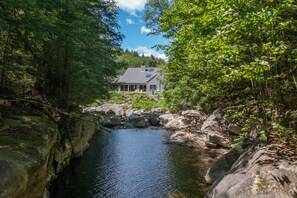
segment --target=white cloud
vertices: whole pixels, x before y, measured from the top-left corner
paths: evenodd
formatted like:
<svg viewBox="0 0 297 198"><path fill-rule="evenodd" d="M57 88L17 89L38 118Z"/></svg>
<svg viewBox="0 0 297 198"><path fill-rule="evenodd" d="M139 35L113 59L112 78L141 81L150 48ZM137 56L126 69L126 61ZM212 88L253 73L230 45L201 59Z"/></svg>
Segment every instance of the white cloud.
<svg viewBox="0 0 297 198"><path fill-rule="evenodd" d="M167 60L168 59L165 54L162 54L153 49L148 48L145 46L139 46L136 48L131 50L138 52L141 56L143 54L145 56L150 56L152 55L158 58L160 58L164 60Z"/></svg>
<svg viewBox="0 0 297 198"><path fill-rule="evenodd" d="M152 30L149 30L151 29L144 27L146 26L142 26L141 29L141 34L145 33L148 34L152 32Z"/></svg>
<svg viewBox="0 0 297 198"><path fill-rule="evenodd" d="M117 0L117 5L118 3L119 8L131 14L137 14L134 12L138 11L142 11L144 8L145 4L147 0Z"/></svg>
<svg viewBox="0 0 297 198"><path fill-rule="evenodd" d="M132 19L128 19L127 17L126 22L128 24L134 24L135 23Z"/></svg>

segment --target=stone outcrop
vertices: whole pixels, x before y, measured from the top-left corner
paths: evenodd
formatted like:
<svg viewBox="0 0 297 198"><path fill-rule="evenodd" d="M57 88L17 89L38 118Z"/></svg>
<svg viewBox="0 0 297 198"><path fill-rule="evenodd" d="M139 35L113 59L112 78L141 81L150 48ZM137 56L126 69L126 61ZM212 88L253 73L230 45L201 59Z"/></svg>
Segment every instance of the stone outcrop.
<svg viewBox="0 0 297 198"><path fill-rule="evenodd" d="M160 121L159 114L157 113L151 112L153 113L149 113L148 118L148 123L153 126L160 126Z"/></svg>
<svg viewBox="0 0 297 198"><path fill-rule="evenodd" d="M207 140L210 144L211 143L224 147L228 148L230 143L231 143L231 139L229 138L223 123L222 122L220 116L221 115L216 112L215 112L208 116L201 127L202 134L203 133L207 135Z"/></svg>
<svg viewBox="0 0 297 198"><path fill-rule="evenodd" d="M147 123L144 117L137 115L132 115L128 117L124 124L127 128L143 128L147 127Z"/></svg>
<svg viewBox="0 0 297 198"><path fill-rule="evenodd" d="M227 128L223 122L221 114L217 111L216 111L208 116L199 111L193 110L182 111L181 115L173 114L165 114L160 116L161 125L165 128L176 132L171 136L170 141L173 143L184 144L182 145L190 146L197 145L194 147L204 148L208 148L213 149L219 147L229 148L232 138L229 134Z"/></svg>
<svg viewBox="0 0 297 198"><path fill-rule="evenodd" d="M123 109L124 105L112 104L105 104L98 107L89 107L84 109L84 112L88 112L93 114L96 118L99 124L104 127L111 128L143 128L149 126L160 126L162 121L165 121L160 117L161 109L157 108L150 111L141 110L137 109Z"/></svg>
<svg viewBox="0 0 297 198"><path fill-rule="evenodd" d="M220 177L224 176L231 168L236 161L237 161L239 157L244 151L248 145L242 143L238 145L237 148L233 149L211 164L206 174L205 179L208 184L212 184L214 181Z"/></svg>
<svg viewBox="0 0 297 198"><path fill-rule="evenodd" d="M173 120L179 116L175 114L164 114L160 116L160 123L163 127L164 126L169 122Z"/></svg>
<svg viewBox="0 0 297 198"><path fill-rule="evenodd" d="M296 158L291 160L285 159L279 159L278 150L277 148L270 145L265 146L263 145L253 145L247 147L244 149L240 148L237 150L232 150L213 163L207 173L206 178L208 182L213 184L207 194L207 197L215 198L228 197L235 197L248 198L253 197L257 198L272 197L296 197L297 193L297 167Z"/></svg>
<svg viewBox="0 0 297 198"><path fill-rule="evenodd" d="M0 197L5 197L16 198L20 197L24 198L29 197L42 197L43 193L48 191L46 189L52 179L54 179L70 161L71 157L77 157L82 155L83 151L87 149L89 145L89 141L96 130L96 126L92 119L91 115L86 114L78 115L74 118L70 117L64 119L64 125L58 125L40 112L35 110L21 109L24 107L14 106L0 106L1 113L0 128Z"/></svg>
<svg viewBox="0 0 297 198"><path fill-rule="evenodd" d="M109 128L116 128L122 126L122 122L120 118L116 116L110 116L112 117L106 116L99 118L99 120L98 121L101 126Z"/></svg>
<svg viewBox="0 0 297 198"><path fill-rule="evenodd" d="M205 145L205 137L202 136L196 133L191 133L182 131L178 131L174 133L174 134L170 136L169 141L171 143L188 146L188 147L201 148L206 148Z"/></svg>

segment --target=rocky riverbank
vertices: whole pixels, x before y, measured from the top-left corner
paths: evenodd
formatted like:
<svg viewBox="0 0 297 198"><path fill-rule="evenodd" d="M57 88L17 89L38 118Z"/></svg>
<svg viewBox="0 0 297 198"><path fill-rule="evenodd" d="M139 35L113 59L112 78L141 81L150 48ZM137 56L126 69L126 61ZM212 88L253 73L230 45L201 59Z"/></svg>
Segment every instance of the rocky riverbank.
<svg viewBox="0 0 297 198"><path fill-rule="evenodd" d="M89 114L76 114L74 117L69 115L60 117L58 123L53 121L45 114L41 111L37 110L29 103L23 103L13 104L8 102L0 104L0 108L1 112L0 117L0 191L0 197L5 197L16 198L20 197L24 198L29 197L47 197L47 188L52 180L69 164L71 158L80 156L89 146L88 142L97 129L96 125L93 121L93 116Z"/></svg>
<svg viewBox="0 0 297 198"><path fill-rule="evenodd" d="M261 198L268 197L297 197L297 158L296 154L288 157L284 151L277 145L252 141L245 137L234 149L231 149L231 143L241 133L241 127L236 124L227 122L224 113L218 110L208 115L198 111L192 110L184 111L179 114L162 113L157 109L147 112L140 110L126 110L120 105L106 104L100 107L85 109L86 111L93 112L96 116L101 124L107 127L121 127L132 128L134 127L161 126L173 132L168 143L178 144L199 149L213 156L209 159L216 159L211 164L206 174L205 179L207 183L212 184L206 196L211 198L232 197L240 197L244 198L255 197Z"/></svg>
<svg viewBox="0 0 297 198"><path fill-rule="evenodd" d="M144 128L150 126L160 126L172 132L169 143L179 144L191 147L206 149L229 149L231 141L240 133L240 127L235 125L227 125L223 123L223 118L219 112L215 112L210 115L206 115L199 111L191 110L184 111L179 114L161 113L160 109L154 109L150 111L128 109L124 110L124 105L110 104L105 104L98 107L93 107L84 109L85 112L92 113L103 127L112 128Z"/></svg>
<svg viewBox="0 0 297 198"><path fill-rule="evenodd" d="M231 149L232 140L240 134L241 130L240 126L226 121L224 114L220 111L216 111L209 115L206 115L198 111L190 110L183 112L179 115L165 114L160 116L161 124L166 128L174 130L173 134L170 138L171 142L201 149L209 153L215 153L220 157L212 162L206 174L205 179L211 186L206 196L210 198L235 197L247 198L254 197L260 198L269 197L297 197L297 154L288 156L284 150L277 145L252 141L248 138L244 138L235 148Z"/></svg>
<svg viewBox="0 0 297 198"><path fill-rule="evenodd" d="M226 121L224 113L217 111L207 115L199 111L191 110L184 111L178 114L162 113L159 108L148 111L126 109L121 105L106 104L102 106L84 109L84 113L68 114L61 114L59 118L54 119L46 113L35 108L33 103L13 103L2 101L0 107L1 112L0 117L0 197L47 197L47 188L52 180L69 164L71 158L80 156L89 146L88 142L96 131L100 130L101 125L105 130L109 128L143 128L149 126L161 126L172 132L168 143L178 144L198 149L206 154L206 164L210 164L210 160L217 159L211 163L204 180L211 185L206 197L297 197L297 154L288 156L278 145L251 141L246 137L236 148L231 149L232 140L240 134L241 130L240 126Z"/></svg>

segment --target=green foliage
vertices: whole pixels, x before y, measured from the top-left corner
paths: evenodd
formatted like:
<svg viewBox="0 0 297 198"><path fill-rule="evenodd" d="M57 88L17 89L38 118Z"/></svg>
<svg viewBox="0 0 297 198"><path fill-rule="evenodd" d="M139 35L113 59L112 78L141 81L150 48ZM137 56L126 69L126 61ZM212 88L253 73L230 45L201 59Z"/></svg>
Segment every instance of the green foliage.
<svg viewBox="0 0 297 198"><path fill-rule="evenodd" d="M108 100L112 103L119 104L121 104L125 103L125 99L126 99L124 94L123 94L119 92L112 92L110 95L110 99Z"/></svg>
<svg viewBox="0 0 297 198"><path fill-rule="evenodd" d="M262 142L267 142L268 138L265 132L266 131L260 131L259 134L259 140Z"/></svg>
<svg viewBox="0 0 297 198"><path fill-rule="evenodd" d="M255 129L261 139L266 141L270 135L270 123L283 115L289 110L297 110L297 85L296 81L297 61L296 41L297 37L297 20L296 16L297 8L297 2L292 0L279 1L275 0L245 0L241 1L209 0L194 1L188 0L179 0L167 7L165 12L153 12L151 8L164 11L163 7L153 0L149 0L147 4L147 25L157 25L157 30L172 41L169 45L164 48L169 60L168 64L163 65L162 70L164 74L165 92L165 97L171 109L176 110L190 108L201 108L205 110L212 110L217 108L238 107L239 112L232 117L238 119L246 131ZM292 122L286 121L286 129Z"/></svg>
<svg viewBox="0 0 297 198"><path fill-rule="evenodd" d="M154 103L154 102L147 98L140 96L139 96L134 99L136 100L133 100L132 104L132 108L142 109L146 110L150 110L153 107Z"/></svg>
<svg viewBox="0 0 297 198"><path fill-rule="evenodd" d="M152 32L149 34L158 34L160 33L159 24L159 19L164 16L165 13L175 4L176 0L148 0L145 6L145 14L144 18L148 27L152 28Z"/></svg>
<svg viewBox="0 0 297 198"><path fill-rule="evenodd" d="M33 87L41 94L47 95L51 101L60 107L67 109L69 102L80 104L86 104L101 96L103 97L108 94L111 79L115 76L120 65L115 62L115 58L119 52L119 44L122 38L121 34L118 31L116 2L112 1L96 0L76 0L72 1L66 0L40 1L9 1L5 0L0 2L0 22L1 26L0 33L0 40L1 66L0 71L1 87L17 88L26 91L28 86L32 91Z"/></svg>
<svg viewBox="0 0 297 198"><path fill-rule="evenodd" d="M167 108L166 102L167 101L163 100L156 101L144 96L140 95L133 100L132 104L132 108L143 109L148 111L149 110L156 108L161 108L161 110L165 111Z"/></svg>
<svg viewBox="0 0 297 198"><path fill-rule="evenodd" d="M274 122L272 124L272 129L280 134L285 138L289 140L292 139L294 139L294 137L296 142L296 135L294 132L295 131L287 127L285 127L278 123Z"/></svg>
<svg viewBox="0 0 297 198"><path fill-rule="evenodd" d="M288 1L281 2L273 1L244 1L238 2L217 0L215 1L206 0L202 1L177 1L158 21L160 31L173 41L166 52L170 59L169 64L164 65L166 96L172 106L198 106L218 100L226 97L228 101L238 97L246 96L262 100L272 99L279 103L279 83L284 84L286 80L279 80L281 73L286 75L288 89L294 89L294 84L292 79L293 71L295 67L293 61L296 47L292 39L296 37L296 19L293 14L297 8L296 3ZM192 96L182 98L186 94ZM152 3L155 1L147 1Z"/></svg>
<svg viewBox="0 0 297 198"><path fill-rule="evenodd" d="M150 56L140 56L137 52L133 51L125 50L117 57L117 62L123 66L122 71L123 73L127 68L140 67L141 65L145 65L151 67L159 67L166 62L163 60L152 55Z"/></svg>
<svg viewBox="0 0 297 198"><path fill-rule="evenodd" d="M97 102L86 105L87 106L96 106L100 105L104 103L123 104L124 104L126 108L130 107L138 109L149 110L156 108L160 108L162 111L166 111L168 108L168 106L162 94L163 93L161 93L157 95L153 95L145 93L137 92L111 92L108 98L95 100Z"/></svg>
<svg viewBox="0 0 297 198"><path fill-rule="evenodd" d="M246 133L240 133L238 137L235 139L231 145L231 148L234 149L237 147L240 142L244 140Z"/></svg>

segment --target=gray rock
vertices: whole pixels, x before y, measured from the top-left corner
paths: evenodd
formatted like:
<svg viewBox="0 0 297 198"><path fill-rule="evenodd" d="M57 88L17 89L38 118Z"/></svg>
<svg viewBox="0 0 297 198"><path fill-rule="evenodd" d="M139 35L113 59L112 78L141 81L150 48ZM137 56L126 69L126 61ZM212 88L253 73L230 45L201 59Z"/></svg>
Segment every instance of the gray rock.
<svg viewBox="0 0 297 198"><path fill-rule="evenodd" d="M162 109L160 108L155 108L151 110L151 112L160 113L162 112Z"/></svg>
<svg viewBox="0 0 297 198"><path fill-rule="evenodd" d="M103 104L102 106L94 107L89 107L84 109L84 112L99 112L101 111L106 113L110 111L114 112L116 116L120 116L120 117L125 115L124 106L123 104Z"/></svg>
<svg viewBox="0 0 297 198"><path fill-rule="evenodd" d="M82 152L88 148L90 139L95 132L96 126L92 115L88 114L75 114L75 117L71 116L61 118L60 127L54 122L43 116L26 114L20 115L15 115L15 111L7 112L1 119L7 126L9 130L18 131L17 136L9 136L5 137L5 141L1 141L0 158L0 197L20 197L24 198L33 197L42 197L46 188L49 184L65 166L69 164L71 158L81 156ZM9 108L22 108L21 106L13 107Z"/></svg>
<svg viewBox="0 0 297 198"><path fill-rule="evenodd" d="M142 110L136 110L132 113L135 115L145 115L146 113L146 111L141 109Z"/></svg>
<svg viewBox="0 0 297 198"><path fill-rule="evenodd" d="M116 114L113 110L109 110L105 113L107 117L115 117L116 115Z"/></svg>
<svg viewBox="0 0 297 198"><path fill-rule="evenodd" d="M205 138L202 134L200 135L196 133L191 133L182 131L178 131L176 132L170 136L169 141L170 143L182 145L190 147L201 148L206 148L205 145Z"/></svg>
<svg viewBox="0 0 297 198"><path fill-rule="evenodd" d="M176 118L174 118L167 123L166 123L164 127L168 129L180 129L185 128L187 127L189 123L188 118L187 120L184 116L180 116Z"/></svg>
<svg viewBox="0 0 297 198"><path fill-rule="evenodd" d="M128 128L143 128L147 127L147 122L146 122L144 117L137 115L133 115L129 116L127 120L124 123L124 125Z"/></svg>
<svg viewBox="0 0 297 198"><path fill-rule="evenodd" d="M201 129L202 132L206 132L207 133L209 131L221 131L221 128L216 115L215 114L211 114L205 121L202 126Z"/></svg>
<svg viewBox="0 0 297 198"><path fill-rule="evenodd" d="M134 111L131 109L127 109L125 113L126 117L128 117L132 115L133 115Z"/></svg>
<svg viewBox="0 0 297 198"><path fill-rule="evenodd" d="M217 147L217 144L206 141L205 143L208 148L212 148L212 149Z"/></svg>
<svg viewBox="0 0 297 198"><path fill-rule="evenodd" d="M231 132L236 135L239 135L241 133L241 129L243 129L239 126L237 125L230 125L228 128L230 132Z"/></svg>
<svg viewBox="0 0 297 198"><path fill-rule="evenodd" d="M229 171L220 174L211 187L207 194L207 197L215 198L228 197L233 197L248 198L252 197L259 198L275 198L296 197L297 193L297 167L296 163L290 163L285 159L278 160L277 162L275 157L276 153L276 148L271 146L253 146L245 150L231 167ZM217 165L216 169L220 169L219 163Z"/></svg>
<svg viewBox="0 0 297 198"><path fill-rule="evenodd" d="M202 117L203 115L200 111L194 110L185 110L187 111L182 111L182 116L189 117Z"/></svg>
<svg viewBox="0 0 297 198"><path fill-rule="evenodd" d="M160 119L160 124L163 126L167 124L169 122L179 116L175 114L164 114L159 117Z"/></svg>
<svg viewBox="0 0 297 198"><path fill-rule="evenodd" d="M214 132L210 131L207 135L207 138L208 142L216 144L224 147L229 148L230 141L227 137L222 135L222 133Z"/></svg>
<svg viewBox="0 0 297 198"><path fill-rule="evenodd" d="M158 114L154 113L150 113L148 116L148 123L152 125L153 126L159 126L160 124L160 119Z"/></svg>
<svg viewBox="0 0 297 198"><path fill-rule="evenodd" d="M108 117L105 118L100 120L100 125L101 125L105 127L112 128L116 127L121 126L122 122L121 124L121 119L119 117L115 116L110 118Z"/></svg>
<svg viewBox="0 0 297 198"><path fill-rule="evenodd" d="M206 119L201 128L201 131L206 134L207 134L207 140L211 143L212 143L228 148L231 141L227 135L227 134L223 132L224 128L222 125L222 123L220 120L220 114L219 116L217 112L215 112L212 114Z"/></svg>
<svg viewBox="0 0 297 198"><path fill-rule="evenodd" d="M241 143L236 149L233 149L227 153L217 160L212 163L206 174L205 179L207 183L212 184L215 180L224 175L230 170L233 165L237 160L242 153L243 153L243 148Z"/></svg>

